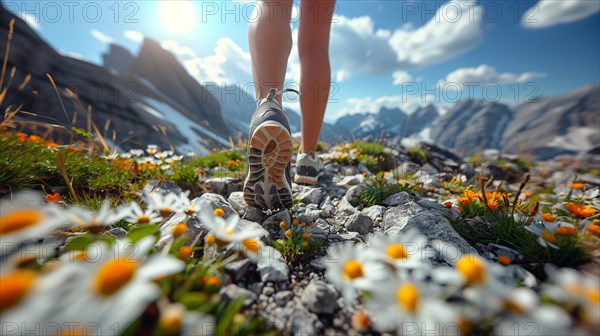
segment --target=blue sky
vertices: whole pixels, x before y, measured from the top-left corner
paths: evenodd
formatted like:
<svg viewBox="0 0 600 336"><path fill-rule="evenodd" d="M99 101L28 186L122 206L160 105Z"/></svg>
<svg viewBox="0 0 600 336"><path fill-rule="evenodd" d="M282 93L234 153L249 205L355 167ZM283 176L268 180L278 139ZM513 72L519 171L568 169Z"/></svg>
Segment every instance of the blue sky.
<svg viewBox="0 0 600 336"><path fill-rule="evenodd" d="M462 98L481 98L513 105L537 95L553 95L567 92L587 83L600 82L600 0L487 1L338 0L332 25L330 53L334 91L327 109L326 119L332 121L344 114L360 112L376 112L381 106L399 107L409 112L421 105L431 103L447 106ZM251 82L250 56L248 52L247 27L254 5L252 1L135 1L40 2L21 1L2 1L9 10L19 13L54 47L64 53L100 64L101 56L111 42L122 45L136 53L144 36L155 39L177 56L192 75L201 82L238 83L242 86ZM298 79L298 58L294 42L286 78L292 86ZM294 38L298 18L292 14L292 27ZM289 107L298 109L297 100L286 103Z"/></svg>

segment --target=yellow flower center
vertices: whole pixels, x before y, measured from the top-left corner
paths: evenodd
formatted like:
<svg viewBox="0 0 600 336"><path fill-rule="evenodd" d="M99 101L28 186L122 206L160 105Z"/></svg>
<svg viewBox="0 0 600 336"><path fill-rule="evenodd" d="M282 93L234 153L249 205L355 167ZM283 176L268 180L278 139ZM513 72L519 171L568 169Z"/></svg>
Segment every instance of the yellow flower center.
<svg viewBox="0 0 600 336"><path fill-rule="evenodd" d="M556 236L549 231L547 230L542 230L541 233L541 237L546 241L550 243L556 243L557 241L557 240Z"/></svg>
<svg viewBox="0 0 600 336"><path fill-rule="evenodd" d="M192 252L193 252L191 247L189 246L183 246L178 252L177 257L181 260L185 260L191 256Z"/></svg>
<svg viewBox="0 0 600 336"><path fill-rule="evenodd" d="M399 287L396 293L396 298L399 305L406 310L413 313L416 309L419 301L420 295L418 289L414 285L410 283L406 283Z"/></svg>
<svg viewBox="0 0 600 336"><path fill-rule="evenodd" d="M178 237L186 233L187 229L187 228L186 224L182 223L178 223L173 227L172 232L174 237Z"/></svg>
<svg viewBox="0 0 600 336"><path fill-rule="evenodd" d="M150 222L150 217L146 215L140 215L142 216L138 216L136 221L138 225L139 224L146 224Z"/></svg>
<svg viewBox="0 0 600 336"><path fill-rule="evenodd" d="M0 235L8 234L12 233L16 231L22 230L35 225L42 221L43 215L36 211L27 209L20 210L14 211L6 215L2 215L0 218Z"/></svg>
<svg viewBox="0 0 600 336"><path fill-rule="evenodd" d="M258 253L260 247L258 243L255 239L250 238L243 240L243 242L242 243L246 250L247 250L255 254Z"/></svg>
<svg viewBox="0 0 600 336"><path fill-rule="evenodd" d="M207 234L205 238L205 243L209 245L215 244L216 243L216 239L215 236L211 234Z"/></svg>
<svg viewBox="0 0 600 336"><path fill-rule="evenodd" d="M504 300L503 302L503 306L504 310L515 313L519 314L523 314L527 312L526 311L521 305L516 302L512 300Z"/></svg>
<svg viewBox="0 0 600 336"><path fill-rule="evenodd" d="M588 289L586 295L586 296L588 300L597 304L600 305L600 290L596 289Z"/></svg>
<svg viewBox="0 0 600 336"><path fill-rule="evenodd" d="M224 210L220 208L216 208L214 211L214 215L219 216L217 217L221 217L225 215Z"/></svg>
<svg viewBox="0 0 600 336"><path fill-rule="evenodd" d="M32 287L36 279L36 273L28 270L16 270L0 277L0 297L2 298L0 301L0 314L19 303L26 295Z"/></svg>
<svg viewBox="0 0 600 336"><path fill-rule="evenodd" d="M465 255L459 259L455 266L458 271L463 275L469 284L478 284L482 283L485 279L485 266L478 258L473 255Z"/></svg>
<svg viewBox="0 0 600 336"><path fill-rule="evenodd" d="M62 331L57 335L60 336L83 336L87 335L86 331L84 329L76 327L73 327L69 326L68 330L64 331Z"/></svg>
<svg viewBox="0 0 600 336"><path fill-rule="evenodd" d="M79 262L84 261L86 260L88 256L87 252L83 251L79 251L73 255L73 260Z"/></svg>
<svg viewBox="0 0 600 336"><path fill-rule="evenodd" d="M159 210L160 215L164 218L165 218L171 215L172 213L171 209L167 207L168 208L163 208Z"/></svg>
<svg viewBox="0 0 600 336"><path fill-rule="evenodd" d="M178 334L182 326L183 322L184 309L177 304L173 304L166 307L162 313L159 319L159 325L162 330L169 335Z"/></svg>
<svg viewBox="0 0 600 336"><path fill-rule="evenodd" d="M361 263L356 260L350 260L344 264L343 269L343 275L345 279L350 281L364 276L363 268L361 264Z"/></svg>
<svg viewBox="0 0 600 336"><path fill-rule="evenodd" d="M408 254L405 248L402 244L392 244L387 247L386 252L387 256L390 258L394 260L402 259L406 259L408 256Z"/></svg>
<svg viewBox="0 0 600 336"><path fill-rule="evenodd" d="M103 265L97 273L94 282L94 287L97 293L104 296L108 296L113 294L123 287L125 285L133 278L138 266L136 261L129 259L121 259L117 260L112 260Z"/></svg>
<svg viewBox="0 0 600 336"><path fill-rule="evenodd" d="M556 229L556 233L559 235L566 235L564 236L573 235L576 231L577 230L573 227L570 227L566 226L567 227L557 227Z"/></svg>

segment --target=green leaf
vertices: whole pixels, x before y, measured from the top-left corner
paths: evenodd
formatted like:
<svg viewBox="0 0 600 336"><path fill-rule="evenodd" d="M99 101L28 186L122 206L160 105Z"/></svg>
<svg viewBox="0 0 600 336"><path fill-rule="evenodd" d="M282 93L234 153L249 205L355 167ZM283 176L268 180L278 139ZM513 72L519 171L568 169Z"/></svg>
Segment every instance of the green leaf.
<svg viewBox="0 0 600 336"><path fill-rule="evenodd" d="M197 292L187 292L182 295L181 300L180 302L189 310L195 310L202 306L203 305L208 301L207 295L203 293Z"/></svg>
<svg viewBox="0 0 600 336"><path fill-rule="evenodd" d="M128 233L127 236L131 241L135 243L136 242L147 236L151 235L155 232L156 228L156 224L143 224L141 225L137 225L132 227Z"/></svg>
<svg viewBox="0 0 600 336"><path fill-rule="evenodd" d="M86 234L87 235L78 236L71 239L66 243L66 251L82 251L86 250L87 247L95 241L95 239L92 235Z"/></svg>
<svg viewBox="0 0 600 336"><path fill-rule="evenodd" d="M92 137L92 134L88 132L81 128L74 127L73 126L71 130L75 132L77 134L86 137Z"/></svg>

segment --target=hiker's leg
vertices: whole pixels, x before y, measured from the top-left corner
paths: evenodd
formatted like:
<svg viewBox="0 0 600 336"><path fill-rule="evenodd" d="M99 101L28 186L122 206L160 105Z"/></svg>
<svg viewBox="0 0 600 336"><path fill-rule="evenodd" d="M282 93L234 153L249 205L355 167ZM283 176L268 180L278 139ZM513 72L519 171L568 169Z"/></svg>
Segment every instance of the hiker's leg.
<svg viewBox="0 0 600 336"><path fill-rule="evenodd" d="M331 22L336 0L300 0L300 11L298 39L298 49L301 69L300 74L300 105L302 117L301 122L302 139L300 149L301 153L315 151L329 95L330 77L330 67L328 50Z"/></svg>
<svg viewBox="0 0 600 336"><path fill-rule="evenodd" d="M281 90L284 82L288 59L292 44L290 21L293 2L292 0L265 0L257 2L252 19L254 20L249 25L248 37L252 64L252 71L257 101L266 97L270 88L274 87ZM281 104L281 96L277 97Z"/></svg>

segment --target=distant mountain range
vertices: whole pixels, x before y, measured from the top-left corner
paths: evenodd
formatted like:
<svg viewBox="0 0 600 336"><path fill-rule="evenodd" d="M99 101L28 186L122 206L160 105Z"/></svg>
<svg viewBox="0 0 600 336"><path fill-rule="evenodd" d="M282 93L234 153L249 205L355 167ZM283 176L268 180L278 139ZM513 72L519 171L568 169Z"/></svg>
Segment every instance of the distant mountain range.
<svg viewBox="0 0 600 336"><path fill-rule="evenodd" d="M566 94L554 97L541 97L523 103L512 108L500 103L482 100L465 100L458 102L441 115L435 106L431 105L419 109L409 115L399 109L381 108L379 112L348 115L338 119L335 125L349 129L355 137L394 137L403 138L420 136L439 145L453 150L463 155L472 155L484 149L493 148L505 153L524 154L540 159L550 159L557 155L566 154L573 155L582 152L600 152L600 85L589 84Z"/></svg>
<svg viewBox="0 0 600 336"><path fill-rule="evenodd" d="M21 19L0 8L5 15L0 15L0 37L6 39L10 19L15 18L15 29L8 61L9 70L14 66L16 71L2 108L23 105L22 110L37 115L23 114L18 117L27 123L30 130L40 131L46 124L69 125L67 118L46 74L51 74L58 88L69 116L77 112L76 127L87 128L87 111L89 105L92 110L91 119L110 141L124 148L139 147L154 143L166 148L171 145L181 152L192 150L202 153L213 147L227 146L231 140L247 136L248 127L255 104L240 87L199 83L191 76L173 55L151 39L144 40L137 56L120 46L112 45L103 57L104 67L58 53ZM397 108L382 108L376 113L360 113L341 117L333 125L325 123L321 131L321 139L331 143L367 137L386 137L426 139L464 155L470 155L487 148L495 148L507 153L525 153L540 159L548 159L560 154L573 154L600 149L600 86L589 84L569 93L555 97L543 97L511 108L499 103L480 100L461 100L442 114L435 105L428 105L408 114ZM295 111L288 110L292 130L297 136L300 130L300 115ZM29 84L23 89L18 88L28 73L32 76ZM67 88L78 96L78 102L72 95ZM8 85L8 75L3 85Z"/></svg>

